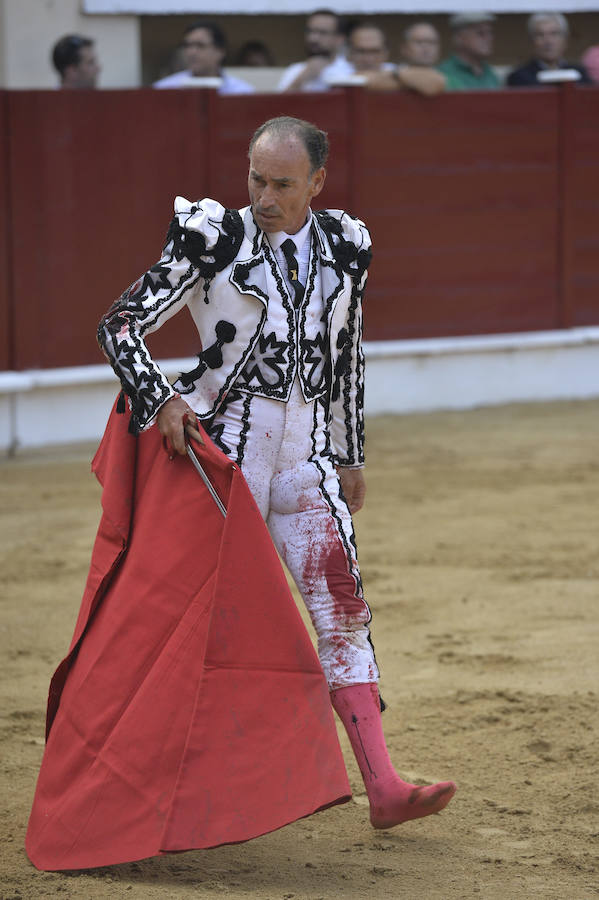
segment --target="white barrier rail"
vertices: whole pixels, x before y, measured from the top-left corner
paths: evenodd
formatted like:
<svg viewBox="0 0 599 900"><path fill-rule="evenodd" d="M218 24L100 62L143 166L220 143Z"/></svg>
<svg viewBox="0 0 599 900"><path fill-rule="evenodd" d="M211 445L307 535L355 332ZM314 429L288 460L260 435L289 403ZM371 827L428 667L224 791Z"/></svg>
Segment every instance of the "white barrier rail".
<svg viewBox="0 0 599 900"><path fill-rule="evenodd" d="M366 370L366 415L467 408L516 402L587 398L599 396L599 326L556 331L396 341L365 342ZM110 366L104 364L56 369L0 372L0 452L15 453L18 449L99 439L119 386ZM196 365L196 358L161 360L160 366L170 379Z"/></svg>

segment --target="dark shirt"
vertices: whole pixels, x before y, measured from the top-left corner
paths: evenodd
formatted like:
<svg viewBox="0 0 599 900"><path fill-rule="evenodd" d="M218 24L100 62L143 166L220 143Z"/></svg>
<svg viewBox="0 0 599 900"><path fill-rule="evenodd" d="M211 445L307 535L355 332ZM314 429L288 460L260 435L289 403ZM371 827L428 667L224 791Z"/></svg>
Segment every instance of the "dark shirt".
<svg viewBox="0 0 599 900"><path fill-rule="evenodd" d="M524 65L514 70L509 74L506 82L508 86L513 87L524 86L522 87L538 86L542 86L543 82L539 81L537 77L539 72L548 70L548 67L541 62L533 59ZM591 84L592 82L585 68L563 60L559 68L564 69L573 69L579 72L581 77L577 83Z"/></svg>

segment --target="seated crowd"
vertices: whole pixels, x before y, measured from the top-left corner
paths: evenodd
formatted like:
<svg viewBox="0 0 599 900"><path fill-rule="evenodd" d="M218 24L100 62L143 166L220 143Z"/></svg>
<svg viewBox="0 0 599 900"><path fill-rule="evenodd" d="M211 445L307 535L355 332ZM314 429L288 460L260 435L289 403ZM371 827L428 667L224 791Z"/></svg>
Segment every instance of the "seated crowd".
<svg viewBox="0 0 599 900"><path fill-rule="evenodd" d="M498 89L504 84L492 62L496 16L487 12L462 12L450 16L451 53L441 61L441 37L433 24L422 20L412 24L404 31L395 62L385 33L375 20L363 20L347 24L337 13L321 8L307 17L304 34L305 58L286 67L276 87L279 92L320 92L339 85L360 84L370 89L388 91L407 89L426 95L434 95L446 91ZM581 83L599 82L599 46L588 47L581 62L571 62L566 57L569 29L565 16L556 12L537 12L528 18L528 35L531 46L531 59L508 73L505 84L510 87L531 87L559 80L575 80ZM213 22L202 20L187 26L174 56L174 71L154 82L153 87L163 89L213 84L221 94L252 93L255 89L252 84L230 73L225 66L227 42L223 29ZM63 88L97 88L100 67L92 39L77 35L65 35L53 47L52 60ZM275 58L262 41L249 41L237 52L236 65L270 67Z"/></svg>

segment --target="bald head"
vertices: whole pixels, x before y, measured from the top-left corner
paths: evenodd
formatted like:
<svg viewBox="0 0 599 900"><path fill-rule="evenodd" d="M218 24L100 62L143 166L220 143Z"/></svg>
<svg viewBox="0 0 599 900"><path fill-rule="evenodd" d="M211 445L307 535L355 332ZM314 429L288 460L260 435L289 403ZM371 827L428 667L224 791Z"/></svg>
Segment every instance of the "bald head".
<svg viewBox="0 0 599 900"><path fill-rule="evenodd" d="M288 116L281 116L270 119L258 127L251 138L249 146L249 154L250 158L255 144L262 136L267 135L282 138L294 137L304 146L312 171L325 166L327 162L329 147L327 134L315 125L307 121Z"/></svg>

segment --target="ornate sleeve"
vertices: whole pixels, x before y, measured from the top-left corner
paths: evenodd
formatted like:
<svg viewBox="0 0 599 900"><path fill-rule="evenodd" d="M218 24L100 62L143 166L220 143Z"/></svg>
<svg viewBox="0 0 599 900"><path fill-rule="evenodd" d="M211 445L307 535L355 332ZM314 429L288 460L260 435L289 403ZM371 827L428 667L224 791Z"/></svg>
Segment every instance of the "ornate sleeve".
<svg viewBox="0 0 599 900"><path fill-rule="evenodd" d="M337 357L332 374L331 409L332 418L330 430L337 465L349 467L361 467L364 463L364 356L362 346L362 304L372 253L370 235L364 223L340 210L328 210L325 214L317 213L322 226L327 233L335 259L345 273L351 275L351 294L345 322L338 332L336 338Z"/></svg>
<svg viewBox="0 0 599 900"><path fill-rule="evenodd" d="M351 297L346 326L339 331L337 338L338 355L333 376L333 385L331 397L332 420L331 425L331 437L338 466L359 467L364 466L364 356L362 346L362 299L367 277L365 272L360 281L353 283Z"/></svg>
<svg viewBox="0 0 599 900"><path fill-rule="evenodd" d="M120 381L124 392L128 396L131 409L130 431L136 433L152 425L160 408L176 393L151 356L145 342L145 336L155 331L185 305L202 286L207 292L211 277L226 266L237 254L243 235L243 224L237 211L227 210L215 201L207 199L194 204L178 196L175 202L175 216L170 225L161 259L126 290L100 321L97 334L99 344Z"/></svg>

